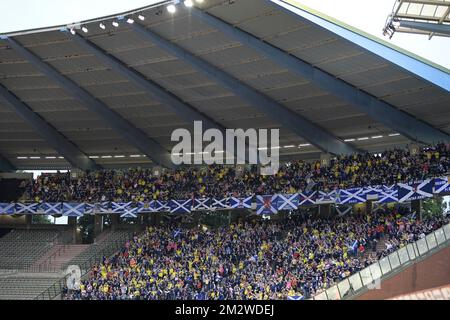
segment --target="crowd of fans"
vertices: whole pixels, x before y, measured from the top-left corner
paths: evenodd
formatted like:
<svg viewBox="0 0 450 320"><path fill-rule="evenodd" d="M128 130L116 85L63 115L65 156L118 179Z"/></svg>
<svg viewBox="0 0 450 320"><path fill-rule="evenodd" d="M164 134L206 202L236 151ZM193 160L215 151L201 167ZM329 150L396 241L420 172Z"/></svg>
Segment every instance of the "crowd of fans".
<svg viewBox="0 0 450 320"><path fill-rule="evenodd" d="M32 201L45 201L49 202L66 201L100 202L107 201L147 201L151 200L188 199L195 197L211 197L246 196L258 194L293 193L314 189L326 191L341 188L375 185L387 185L446 174L450 166L449 145L439 144L433 147L423 148L417 155L411 155L409 150L397 149L378 154L364 153L347 156L341 156L331 159L329 166L321 166L320 162L297 161L283 165L276 176L263 176L258 173L256 167L250 167L239 173L233 167L219 166L211 166L203 168L186 168L168 172L164 172L157 176L148 169L135 168L123 171L98 171L84 173L75 178L71 177L70 173L45 175L40 176L30 184L26 193Z"/></svg>
<svg viewBox="0 0 450 320"><path fill-rule="evenodd" d="M449 222L444 216L420 221L408 212L388 210L369 215L350 215L325 219L293 215L279 222L259 220L237 223L211 230L202 227L186 229L176 225L149 227L142 235L136 235L114 256L93 267L87 279L81 283L79 290L65 290L63 297L68 300L133 300L137 299L154 300L176 299L213 300L233 299L240 300L286 299L291 296L309 298L322 290L363 269L381 257L424 236ZM376 251L378 241L386 241L386 250Z"/></svg>

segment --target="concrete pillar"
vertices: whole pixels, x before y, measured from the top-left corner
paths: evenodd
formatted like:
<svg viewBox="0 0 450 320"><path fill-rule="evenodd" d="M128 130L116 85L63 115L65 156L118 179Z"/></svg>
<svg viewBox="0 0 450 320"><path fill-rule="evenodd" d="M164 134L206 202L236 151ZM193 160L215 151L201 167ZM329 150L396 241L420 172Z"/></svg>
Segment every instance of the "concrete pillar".
<svg viewBox="0 0 450 320"><path fill-rule="evenodd" d="M421 211L422 204L422 200L414 200L412 201L411 202L411 211L416 213L416 217L419 217L421 221L422 219L422 209Z"/></svg>
<svg viewBox="0 0 450 320"><path fill-rule="evenodd" d="M117 214L110 214L111 222L111 230L114 231L118 229L119 221L119 215Z"/></svg>
<svg viewBox="0 0 450 320"><path fill-rule="evenodd" d="M77 242L77 218L75 217L68 217L68 224L72 239L72 244L76 244Z"/></svg>
<svg viewBox="0 0 450 320"><path fill-rule="evenodd" d="M103 231L103 215L100 215L98 214L94 216L94 232L95 238L99 236Z"/></svg>
<svg viewBox="0 0 450 320"><path fill-rule="evenodd" d="M331 215L331 204L320 204L318 207L318 213L320 217L327 217Z"/></svg>
<svg viewBox="0 0 450 320"><path fill-rule="evenodd" d="M372 214L373 206L373 202L371 201L366 201L365 206L366 204L366 214L372 215L370 214Z"/></svg>
<svg viewBox="0 0 450 320"><path fill-rule="evenodd" d="M30 214L26 215L25 214L25 218L27 229L30 229L32 224L32 215Z"/></svg>

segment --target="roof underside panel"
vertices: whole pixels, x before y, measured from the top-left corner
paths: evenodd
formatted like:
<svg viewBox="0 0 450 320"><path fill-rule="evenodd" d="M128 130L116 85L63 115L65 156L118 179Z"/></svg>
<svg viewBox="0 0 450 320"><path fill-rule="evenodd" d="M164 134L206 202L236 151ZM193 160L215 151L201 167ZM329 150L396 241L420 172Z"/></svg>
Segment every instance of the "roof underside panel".
<svg viewBox="0 0 450 320"><path fill-rule="evenodd" d="M450 93L316 25L289 14L264 0L208 0L197 5L210 14L322 70L347 83L420 119L450 134ZM367 116L359 109L321 89L315 84L271 60L190 14L182 7L172 16L166 10L152 9L144 13L146 21L135 21L220 69L340 138L347 140L359 148L374 151L403 145L409 142L404 136L388 136L395 133L395 128L388 128ZM182 101L226 128L280 128L281 145L289 147L281 150L286 159L318 156L317 149L279 124L214 80L150 42L143 39L123 21L118 28L113 28L110 21L106 21L107 30L101 30L97 24L88 24L89 31L84 37L143 76L176 96ZM71 39L70 33L52 31L15 37L17 41L119 114L170 151L175 142L170 140L173 129L184 128L193 131L192 126L156 97L106 65ZM77 146L102 166L120 166L128 163L149 164L149 160L111 129L107 122L63 90L52 80L44 76L34 67L0 41L0 82ZM33 130L6 105L0 105L0 153L17 166L36 164L46 166L53 161L55 166L68 164L62 159L44 159L58 155ZM41 159L16 159L23 156L29 157L40 154Z"/></svg>

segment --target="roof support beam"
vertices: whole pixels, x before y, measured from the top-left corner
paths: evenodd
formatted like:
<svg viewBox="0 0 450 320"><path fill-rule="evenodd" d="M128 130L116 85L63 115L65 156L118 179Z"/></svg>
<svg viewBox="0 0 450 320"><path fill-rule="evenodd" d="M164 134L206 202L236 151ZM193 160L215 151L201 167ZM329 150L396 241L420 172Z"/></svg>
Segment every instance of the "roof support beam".
<svg viewBox="0 0 450 320"><path fill-rule="evenodd" d="M86 155L76 146L63 135L36 113L27 105L11 92L6 89L3 85L0 85L0 95L8 104L12 106L17 113L35 129L37 133L41 135L48 143L74 167L84 170L94 170L100 167Z"/></svg>
<svg viewBox="0 0 450 320"><path fill-rule="evenodd" d="M102 102L94 97L86 90L78 86L75 82L59 73L56 69L43 61L33 53L24 47L13 38L7 38L8 44L24 58L40 70L41 72L54 81L68 94L83 103L88 109L97 114L100 118L104 120L120 135L157 164L169 168L174 167L170 157L170 153L166 150L154 140L149 137L141 130L136 127Z"/></svg>
<svg viewBox="0 0 450 320"><path fill-rule="evenodd" d="M450 36L450 25L445 24L427 23L426 22L410 21L400 20L399 23L400 23L400 27L407 28L436 33L441 34L445 34Z"/></svg>
<svg viewBox="0 0 450 320"><path fill-rule="evenodd" d="M10 161L0 154L0 172L13 172L17 169L11 163Z"/></svg>
<svg viewBox="0 0 450 320"><path fill-rule="evenodd" d="M420 120L369 94L356 88L348 83L329 74L296 57L293 56L270 44L261 40L246 32L223 21L218 18L196 8L192 8L192 14L222 32L257 51L263 55L318 86L322 89L340 98L364 112L372 118L388 127L397 131L412 140L428 143L434 143L444 141L450 141L449 135Z"/></svg>
<svg viewBox="0 0 450 320"><path fill-rule="evenodd" d="M285 127L319 148L324 151L336 154L350 154L358 150L350 145L345 143L322 128L312 123L298 114L273 100L269 97L259 92L214 66L173 43L141 25L135 23L129 26L143 38L166 50L179 59L188 63L201 72L229 89L236 95L247 101Z"/></svg>
<svg viewBox="0 0 450 320"><path fill-rule="evenodd" d="M83 37L77 33L71 38L80 46L94 55L100 60L114 70L150 94L152 98L156 97L161 103L168 107L187 122L192 123L195 121L202 121L204 129L215 128L225 131L225 129L219 124L215 122L207 116L197 110L192 106L184 102L177 96L161 87L159 84L147 78L137 71L123 63L122 61L105 51L94 43Z"/></svg>

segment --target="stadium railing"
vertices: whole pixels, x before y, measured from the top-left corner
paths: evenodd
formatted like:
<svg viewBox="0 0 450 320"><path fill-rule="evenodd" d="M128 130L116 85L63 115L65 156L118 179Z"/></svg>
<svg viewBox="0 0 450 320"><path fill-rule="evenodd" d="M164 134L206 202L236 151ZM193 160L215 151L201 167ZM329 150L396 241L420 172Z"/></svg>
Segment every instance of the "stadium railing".
<svg viewBox="0 0 450 320"><path fill-rule="evenodd" d="M99 263L103 257L110 257L112 256L123 247L124 243L117 241L111 243L106 247L99 253L97 252L90 256L83 264L79 266L81 273L81 278L85 277L89 272L92 268L94 264ZM56 281L53 285L43 292L36 297L35 300L52 300L59 296L63 294L63 289L66 288L67 280L71 274L67 274L61 278Z"/></svg>
<svg viewBox="0 0 450 320"><path fill-rule="evenodd" d="M313 300L333 300L350 299L359 295L368 290L379 288L383 280L395 274L416 262L423 259L450 244L450 223L443 227L429 234L425 237L407 245L383 258L366 268L357 273L352 275L324 291L314 296Z"/></svg>

